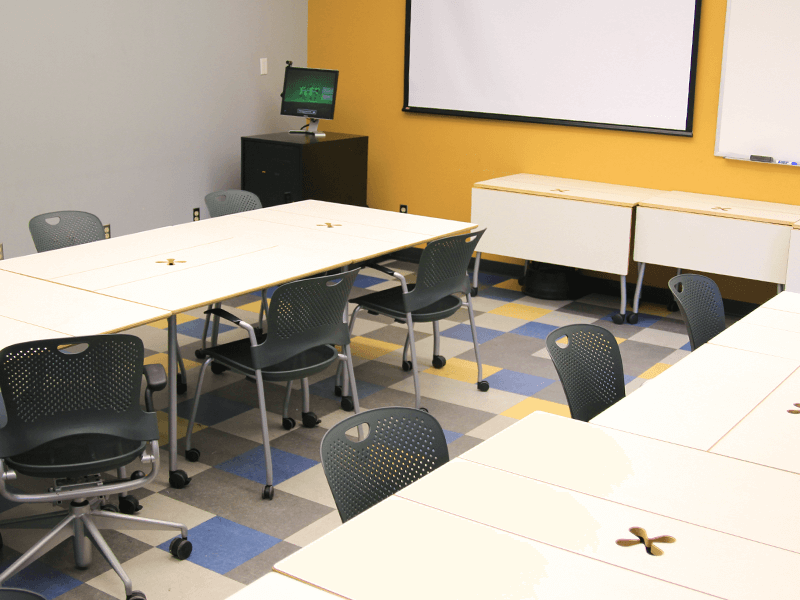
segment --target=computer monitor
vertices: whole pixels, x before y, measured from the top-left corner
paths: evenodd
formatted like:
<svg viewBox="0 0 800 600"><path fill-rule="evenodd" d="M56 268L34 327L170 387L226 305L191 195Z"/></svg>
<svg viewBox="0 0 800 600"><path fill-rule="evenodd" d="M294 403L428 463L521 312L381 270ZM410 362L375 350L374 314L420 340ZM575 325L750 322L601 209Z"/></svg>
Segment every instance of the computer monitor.
<svg viewBox="0 0 800 600"><path fill-rule="evenodd" d="M311 122L306 129L294 130L289 132L321 136L325 133L317 132L318 120L323 119L332 120L334 114L338 77L339 72L335 70L304 68L293 67L290 63L285 70L285 75L281 107L281 114L309 118Z"/></svg>

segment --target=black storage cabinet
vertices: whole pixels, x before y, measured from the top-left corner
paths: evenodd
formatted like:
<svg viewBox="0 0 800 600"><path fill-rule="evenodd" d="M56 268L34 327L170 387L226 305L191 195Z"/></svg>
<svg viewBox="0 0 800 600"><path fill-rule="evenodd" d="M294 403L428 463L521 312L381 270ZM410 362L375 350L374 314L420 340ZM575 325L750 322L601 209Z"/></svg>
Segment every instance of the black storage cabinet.
<svg viewBox="0 0 800 600"><path fill-rule="evenodd" d="M323 137L282 132L270 134L241 137L242 189L256 194L264 207L273 206L306 199L314 199L367 207L367 171L368 137L341 133L328 133Z"/></svg>

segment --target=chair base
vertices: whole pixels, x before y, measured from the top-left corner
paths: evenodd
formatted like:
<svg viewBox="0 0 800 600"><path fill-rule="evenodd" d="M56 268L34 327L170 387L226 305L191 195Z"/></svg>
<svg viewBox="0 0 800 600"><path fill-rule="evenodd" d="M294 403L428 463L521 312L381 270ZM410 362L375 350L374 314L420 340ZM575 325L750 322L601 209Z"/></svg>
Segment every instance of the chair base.
<svg viewBox="0 0 800 600"><path fill-rule="evenodd" d="M89 500L75 501L70 503L69 509L46 514L1 521L0 528L15 529L51 529L43 538L23 554L10 566L0 574L0 585L41 557L60 543L72 537L76 567L82 569L88 568L92 561L92 540L103 556L121 579L125 587L126 598L134 594L131 581L123 569L100 532L101 529L134 529L157 530L172 529L180 531L182 543L171 545L176 548L172 555L182 559L191 555L191 545L187 539L188 532L186 526L182 524L116 513L99 509L102 498L96 497Z"/></svg>

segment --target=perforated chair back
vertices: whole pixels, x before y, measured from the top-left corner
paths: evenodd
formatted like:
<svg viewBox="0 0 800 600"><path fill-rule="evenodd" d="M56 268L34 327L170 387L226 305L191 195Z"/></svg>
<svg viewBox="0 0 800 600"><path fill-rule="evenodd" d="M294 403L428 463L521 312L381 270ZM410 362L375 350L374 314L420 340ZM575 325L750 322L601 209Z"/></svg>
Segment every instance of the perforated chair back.
<svg viewBox="0 0 800 600"><path fill-rule="evenodd" d="M446 439L442 428L434 417L423 411L401 407L388 407L366 411L350 417L333 426L325 435L321 443L320 454L325 474L343 523L447 462L449 458ZM361 424L367 424L370 430L363 442L350 437L345 433Z"/></svg>
<svg viewBox="0 0 800 600"><path fill-rule="evenodd" d="M0 588L0 600L45 600L45 597L35 592L20 589L8 588Z"/></svg>
<svg viewBox="0 0 800 600"><path fill-rule="evenodd" d="M570 325L555 330L547 336L546 346L558 373L566 395L572 418L587 422L625 396L623 366L618 344L613 335L602 327L591 325ZM564 337L568 338L566 347L559 346L556 342Z"/></svg>
<svg viewBox="0 0 800 600"><path fill-rule="evenodd" d="M444 238L430 242L424 250L420 259L415 288L403 296L406 312L411 312L430 305L446 296L456 293L470 293L471 286L467 272L470 258L485 230Z"/></svg>
<svg viewBox="0 0 800 600"><path fill-rule="evenodd" d="M159 439L156 413L144 413L139 404L144 354L142 341L134 335L106 335L42 340L11 345L0 351L0 387L7 414L7 424L0 432L0 457L15 456L49 442L67 437L101 432L125 439L143 441Z"/></svg>
<svg viewBox="0 0 800 600"><path fill-rule="evenodd" d="M710 278L696 274L681 274L669 280L668 286L674 297L687 328L691 350L696 349L720 333L725 329L725 316L722 298L717 285Z"/></svg>
<svg viewBox="0 0 800 600"><path fill-rule="evenodd" d="M97 241L105 239L105 230L99 218L90 213L79 211L57 211L39 215L31 219L29 223L29 229L37 252L42 252Z"/></svg>
<svg viewBox="0 0 800 600"><path fill-rule="evenodd" d="M275 290L270 303L267 325L268 334L266 340L252 350L254 367L258 369L275 364L314 347L326 344L343 346L349 344L349 331L344 316L348 298L359 269L355 269L344 273L300 280L281 285Z"/></svg>
<svg viewBox="0 0 800 600"><path fill-rule="evenodd" d="M263 208L259 199L254 193L241 190L225 190L211 193L205 196L205 202L211 218L232 214Z"/></svg>

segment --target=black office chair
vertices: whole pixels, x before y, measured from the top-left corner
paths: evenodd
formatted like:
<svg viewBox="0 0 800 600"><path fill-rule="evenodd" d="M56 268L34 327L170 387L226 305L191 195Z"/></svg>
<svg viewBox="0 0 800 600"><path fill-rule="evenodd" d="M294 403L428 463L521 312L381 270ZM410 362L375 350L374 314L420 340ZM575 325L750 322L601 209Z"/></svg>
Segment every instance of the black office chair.
<svg viewBox="0 0 800 600"><path fill-rule="evenodd" d="M345 522L447 462L449 455L444 432L436 419L424 411L402 407L387 407L370 410L351 416L335 425L325 435L321 443L320 454L325 474L341 518ZM368 435L360 442L345 434L365 425L369 428Z"/></svg>
<svg viewBox="0 0 800 600"><path fill-rule="evenodd" d="M690 342L690 346L693 351L720 333L725 329L725 316L722 298L717 285L710 278L696 274L681 274L669 280L668 286L676 302L685 323Z"/></svg>
<svg viewBox="0 0 800 600"><path fill-rule="evenodd" d="M555 366L566 395L572 418L583 421L589 421L610 406L626 396L622 361L617 341L610 332L599 326L582 324L565 326L551 332L546 339L546 346ZM565 347L560 346L557 341L566 337L567 343Z"/></svg>
<svg viewBox="0 0 800 600"><path fill-rule="evenodd" d="M101 534L99 529L176 529L182 534L171 543L170 550L175 557L185 559L192 553L185 525L117 513L115 505L106 504L106 496L123 494L151 483L159 471L159 434L156 413L143 411L139 403L144 351L141 340L135 336L118 334L42 340L12 345L0 351L0 384L7 415L7 424L0 431L0 494L15 503L69 503L68 510L0 522L2 528L52 528L49 533L0 574L1 584L63 541L72 537L77 568L86 568L91 563L92 541L124 582L127 600L144 600L144 594L133 590L131 582ZM16 480L17 473L32 477L55 479L55 484L46 492L26 492L10 489L7 483ZM151 392L166 387L166 376L162 367L154 365L143 370L148 384L146 403L152 405ZM137 472L129 479L124 474L124 467L137 459L150 466L150 474ZM100 475L110 470L117 470L118 479L105 478Z"/></svg>
<svg viewBox="0 0 800 600"><path fill-rule="evenodd" d="M433 368L443 368L447 360L439 354L440 339L438 321L453 315L464 305L468 308L478 372L477 388L485 393L489 388L489 383L482 378L482 366L471 298L471 284L466 270L473 252L485 230L444 238L428 243L421 256L415 284L407 284L403 275L377 264L370 266L399 279L401 286L364 295L350 301L357 305L353 312L350 325L352 331L359 311L364 309L373 314L382 314L407 324L408 332L403 351L402 367L404 371L412 370L415 389L415 408L420 408L420 392L413 323L418 322L432 322L434 335ZM463 303L455 294L463 294L466 299ZM411 352L411 361L406 360L409 348ZM337 385L336 392L341 394L341 387Z"/></svg>
<svg viewBox="0 0 800 600"><path fill-rule="evenodd" d="M105 239L105 230L99 218L90 213L79 211L56 211L39 215L32 218L29 223L29 229L37 252L42 252L97 241Z"/></svg>
<svg viewBox="0 0 800 600"><path fill-rule="evenodd" d="M261 420L263 442L266 465L266 484L261 497L270 500L274 495L272 467L263 381L288 381L283 413L283 427L290 430L296 422L287 415L292 380L302 380L303 396L302 422L305 427L315 427L320 421L309 407L310 397L307 378L324 370L338 360L345 364L352 389L355 411L359 412L358 398L350 348L349 332L346 321L347 300L359 269L344 273L295 281L279 286L273 295L267 322L267 335L257 335L255 329L229 312L219 309L211 309L211 313L234 323L248 332L247 338L206 349L206 359L203 363L187 429L185 457L191 461L198 461L200 451L192 447L191 436L200 399L205 368L213 361L253 378L256 382ZM343 355L333 346L342 346Z"/></svg>
<svg viewBox="0 0 800 600"><path fill-rule="evenodd" d="M45 597L37 593L32 591L14 588L0 588L0 600L45 600Z"/></svg>

